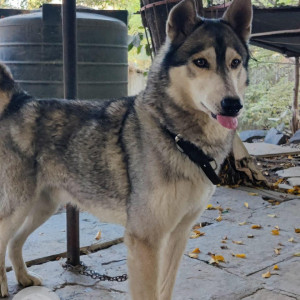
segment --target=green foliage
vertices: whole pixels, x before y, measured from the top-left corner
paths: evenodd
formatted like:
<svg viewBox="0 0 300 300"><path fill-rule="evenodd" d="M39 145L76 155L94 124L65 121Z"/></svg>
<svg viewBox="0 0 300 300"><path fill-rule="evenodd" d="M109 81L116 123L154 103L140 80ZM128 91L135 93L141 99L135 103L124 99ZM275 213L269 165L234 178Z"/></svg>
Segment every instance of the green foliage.
<svg viewBox="0 0 300 300"><path fill-rule="evenodd" d="M259 48L251 47L252 56L256 59L250 61L250 84L246 91L245 104L245 109L243 114L240 119L240 130L251 129L268 129L272 127L276 127L279 123L284 123L288 129L291 116L291 106L293 98L294 76L294 68L293 61L284 57L280 54Z"/></svg>

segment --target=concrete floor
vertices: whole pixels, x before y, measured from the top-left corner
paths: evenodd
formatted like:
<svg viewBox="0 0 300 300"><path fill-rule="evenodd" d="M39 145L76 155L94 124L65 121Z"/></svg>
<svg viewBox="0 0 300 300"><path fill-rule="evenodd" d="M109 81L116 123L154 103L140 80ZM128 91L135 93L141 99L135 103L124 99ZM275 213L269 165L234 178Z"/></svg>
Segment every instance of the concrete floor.
<svg viewBox="0 0 300 300"><path fill-rule="evenodd" d="M199 218L199 222L207 222L211 224L198 230L206 233L201 237L189 240L180 268L175 288L173 300L206 300L210 299L235 300L269 300L300 299L300 258L293 255L300 252L300 234L295 232L295 228L300 228L300 199L295 199L273 206L258 196L253 196L243 191L226 188L218 188L210 203L214 206L220 206L224 209L221 222L215 221L219 214L219 210L206 210L203 215ZM101 282L66 271L62 268L63 259L32 266L28 269L43 276L45 286L51 289L63 300L91 300L130 299L128 292L128 283ZM111 276L119 275L127 272L126 259L126 248L124 244L118 240L122 236L124 231L121 226L101 223L87 213L81 213L81 246L88 246L94 242L97 232L101 230L102 236L99 242L119 241L118 244L97 252L82 256L81 260L93 269ZM65 251L65 216L63 212L53 216L50 220L32 234L24 248L24 257L29 260L60 253ZM8 272L9 288L11 295L8 299L12 299L14 295L20 291L20 287L16 283L13 272ZM213 253L224 256L226 262L215 265L209 264L211 257L208 253ZM198 247L201 252L197 259L188 257L188 253ZM276 226L280 226L279 235L272 235L271 231ZM272 275L269 279L261 276L269 270ZM253 224L260 224L262 229L250 229ZM233 254L245 254L247 258L237 258ZM279 270L273 271L274 265L278 265ZM274 250L280 248L280 254L276 254ZM232 241L240 241L244 244L237 244ZM295 242L287 241L293 237ZM248 209L243 203L248 202ZM226 237L226 243L221 241ZM254 238L247 238L252 234Z"/></svg>

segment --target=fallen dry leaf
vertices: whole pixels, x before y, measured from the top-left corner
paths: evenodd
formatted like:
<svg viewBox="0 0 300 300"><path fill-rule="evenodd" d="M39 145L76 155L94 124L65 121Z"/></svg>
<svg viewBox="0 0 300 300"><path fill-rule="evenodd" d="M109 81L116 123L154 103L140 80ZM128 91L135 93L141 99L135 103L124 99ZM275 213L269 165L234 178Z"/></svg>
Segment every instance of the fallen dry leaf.
<svg viewBox="0 0 300 300"><path fill-rule="evenodd" d="M277 229L275 229L271 231L272 235L279 235L279 230Z"/></svg>
<svg viewBox="0 0 300 300"><path fill-rule="evenodd" d="M277 230L280 230L279 226L277 226L273 227Z"/></svg>
<svg viewBox="0 0 300 300"><path fill-rule="evenodd" d="M193 230L193 231L190 237L191 239L200 238L198 237L202 236L206 234L203 232L201 232L197 230Z"/></svg>
<svg viewBox="0 0 300 300"><path fill-rule="evenodd" d="M243 245L245 244L241 241L231 241L235 244L239 245Z"/></svg>
<svg viewBox="0 0 300 300"><path fill-rule="evenodd" d="M235 257L240 258L246 258L246 254L234 254Z"/></svg>
<svg viewBox="0 0 300 300"><path fill-rule="evenodd" d="M257 225L259 224L255 225L252 225L251 228L254 229L261 229L262 228L261 225Z"/></svg>
<svg viewBox="0 0 300 300"><path fill-rule="evenodd" d="M200 252L199 248L195 248L191 253L195 253L199 254Z"/></svg>
<svg viewBox="0 0 300 300"><path fill-rule="evenodd" d="M216 255L212 254L211 257L210 262L209 260L209 264L219 264L221 262L225 262L225 260L223 256L221 255Z"/></svg>
<svg viewBox="0 0 300 300"><path fill-rule="evenodd" d="M250 234L251 235L247 235L248 238L254 238L254 235Z"/></svg>
<svg viewBox="0 0 300 300"><path fill-rule="evenodd" d="M288 238L288 242L293 242L291 243L295 242L293 237L292 236L289 240Z"/></svg>
<svg viewBox="0 0 300 300"><path fill-rule="evenodd" d="M196 258L198 258L198 254L194 253L192 253L192 252L188 254L190 258L198 259Z"/></svg>
<svg viewBox="0 0 300 300"><path fill-rule="evenodd" d="M293 256L300 257L300 252L296 253L295 252Z"/></svg>
<svg viewBox="0 0 300 300"><path fill-rule="evenodd" d="M195 230L200 229L202 226L199 224L195 224L192 229Z"/></svg>
<svg viewBox="0 0 300 300"><path fill-rule="evenodd" d="M239 223L240 226L246 225L248 223L246 221L244 222Z"/></svg>
<svg viewBox="0 0 300 300"><path fill-rule="evenodd" d="M225 250L229 248L225 245L223 245L219 247L223 250Z"/></svg>
<svg viewBox="0 0 300 300"><path fill-rule="evenodd" d="M273 270L279 270L279 269L278 265L274 265Z"/></svg>
<svg viewBox="0 0 300 300"><path fill-rule="evenodd" d="M269 270L268 272L267 272L263 274L262 275L263 278L267 278L271 277L271 274Z"/></svg>
<svg viewBox="0 0 300 300"><path fill-rule="evenodd" d="M222 240L221 243L227 243L227 241L226 240Z"/></svg>
<svg viewBox="0 0 300 300"><path fill-rule="evenodd" d="M275 248L274 251L276 255L280 255L281 248Z"/></svg>
<svg viewBox="0 0 300 300"><path fill-rule="evenodd" d="M258 196L258 193L250 192L249 191L248 195L253 196Z"/></svg>
<svg viewBox="0 0 300 300"><path fill-rule="evenodd" d="M225 236L224 235L223 240L227 240L228 238L229 237Z"/></svg>
<svg viewBox="0 0 300 300"><path fill-rule="evenodd" d="M278 216L275 214L268 214L267 216L272 218L276 218Z"/></svg>
<svg viewBox="0 0 300 300"><path fill-rule="evenodd" d="M220 222L221 220L222 222L222 216L220 214L216 219L216 221Z"/></svg>
<svg viewBox="0 0 300 300"><path fill-rule="evenodd" d="M96 240L100 240L101 236L101 231L98 231L97 235L95 237Z"/></svg>
<svg viewBox="0 0 300 300"><path fill-rule="evenodd" d="M300 228L295 228L295 233L300 233Z"/></svg>
<svg viewBox="0 0 300 300"><path fill-rule="evenodd" d="M249 208L249 204L246 202L244 202L244 206L247 208Z"/></svg>

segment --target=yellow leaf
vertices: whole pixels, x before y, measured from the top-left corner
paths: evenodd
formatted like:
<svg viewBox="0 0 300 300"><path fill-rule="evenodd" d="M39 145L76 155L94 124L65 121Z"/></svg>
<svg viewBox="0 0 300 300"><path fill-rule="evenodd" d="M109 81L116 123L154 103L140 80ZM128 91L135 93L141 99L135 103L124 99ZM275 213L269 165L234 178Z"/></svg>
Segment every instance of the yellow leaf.
<svg viewBox="0 0 300 300"><path fill-rule="evenodd" d="M258 193L249 192L248 194L251 196L258 196Z"/></svg>
<svg viewBox="0 0 300 300"><path fill-rule="evenodd" d="M278 229L274 229L273 231L272 229L272 235L279 235L279 230Z"/></svg>
<svg viewBox="0 0 300 300"><path fill-rule="evenodd" d="M295 228L295 233L300 233L300 228Z"/></svg>
<svg viewBox="0 0 300 300"><path fill-rule="evenodd" d="M225 262L225 260L223 256L221 255L215 255L215 259L220 262Z"/></svg>
<svg viewBox="0 0 300 300"><path fill-rule="evenodd" d="M101 231L98 231L97 235L95 237L96 240L100 240L101 236Z"/></svg>
<svg viewBox="0 0 300 300"><path fill-rule="evenodd" d="M212 254L211 257L211 261L210 259L209 264L219 264L219 262L225 262L225 260L223 256L221 255L216 255Z"/></svg>
<svg viewBox="0 0 300 300"><path fill-rule="evenodd" d="M217 217L216 220L217 221L219 222L222 221L222 216L221 215Z"/></svg>
<svg viewBox="0 0 300 300"><path fill-rule="evenodd" d="M199 248L195 248L191 253L195 253L199 254L200 252Z"/></svg>
<svg viewBox="0 0 300 300"><path fill-rule="evenodd" d="M290 155L289 154L287 158L290 160L292 160L294 158Z"/></svg>
<svg viewBox="0 0 300 300"><path fill-rule="evenodd" d="M215 209L212 204L208 204L206 208L207 210L211 210Z"/></svg>
<svg viewBox="0 0 300 300"><path fill-rule="evenodd" d="M271 274L269 270L268 272L267 272L263 274L262 275L263 278L267 278L271 277Z"/></svg>
<svg viewBox="0 0 300 300"><path fill-rule="evenodd" d="M194 253L192 253L192 252L188 254L190 258L198 259L196 258L198 258L198 254Z"/></svg>
<svg viewBox="0 0 300 300"><path fill-rule="evenodd" d="M296 253L293 254L295 255L293 256L300 257L300 252Z"/></svg>
<svg viewBox="0 0 300 300"><path fill-rule="evenodd" d="M246 237L250 238L254 238L254 235L251 234Z"/></svg>
<svg viewBox="0 0 300 300"><path fill-rule="evenodd" d="M261 229L261 225L252 225L251 228L254 229Z"/></svg>
<svg viewBox="0 0 300 300"><path fill-rule="evenodd" d="M274 214L268 214L267 216L272 218L276 218L278 216Z"/></svg>
<svg viewBox="0 0 300 300"><path fill-rule="evenodd" d="M239 245L243 245L245 244L241 241L231 241L235 244Z"/></svg>
<svg viewBox="0 0 300 300"><path fill-rule="evenodd" d="M246 258L246 254L235 254L235 257L240 258Z"/></svg>
<svg viewBox="0 0 300 300"><path fill-rule="evenodd" d="M274 265L273 270L279 270L279 269L278 265Z"/></svg>
<svg viewBox="0 0 300 300"><path fill-rule="evenodd" d="M244 206L247 208L249 208L249 204L246 202L244 202Z"/></svg>
<svg viewBox="0 0 300 300"><path fill-rule="evenodd" d="M246 225L248 223L246 221L244 222L239 223L240 226Z"/></svg>
<svg viewBox="0 0 300 300"><path fill-rule="evenodd" d="M292 242L293 243L294 242L294 238L292 236L289 240L288 238L288 242Z"/></svg>

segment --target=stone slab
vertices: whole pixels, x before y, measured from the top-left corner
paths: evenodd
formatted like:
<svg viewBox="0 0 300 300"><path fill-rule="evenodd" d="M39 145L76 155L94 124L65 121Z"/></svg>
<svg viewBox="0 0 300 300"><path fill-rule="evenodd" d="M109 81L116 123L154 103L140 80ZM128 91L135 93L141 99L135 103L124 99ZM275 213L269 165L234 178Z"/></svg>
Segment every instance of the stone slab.
<svg viewBox="0 0 300 300"><path fill-rule="evenodd" d="M23 251L24 259L28 261L55 254L65 252L66 250L66 212L61 212L54 215L46 222L29 236L24 246ZM122 237L124 233L124 228L119 225L105 223L101 223L97 218L85 212L80 212L80 247L89 246L93 244L107 242ZM99 241L95 240L95 235L101 230L101 238ZM8 257L6 257L6 266L11 266L11 264Z"/></svg>
<svg viewBox="0 0 300 300"><path fill-rule="evenodd" d="M294 135L290 138L289 142L292 143L299 144L300 142L300 130L297 130Z"/></svg>
<svg viewBox="0 0 300 300"><path fill-rule="evenodd" d="M265 156L265 157L269 156L273 156L285 154L293 154L300 153L300 149L294 148L287 146L281 146L264 143L244 143L245 146L249 154L255 156L260 157Z"/></svg>
<svg viewBox="0 0 300 300"><path fill-rule="evenodd" d="M299 273L300 265L300 257L293 257L288 260L278 264L279 270L273 272L272 268L268 268L263 270L257 275L261 276L255 276L256 274L249 277L257 279L260 277L259 281L263 284L266 289L271 290L276 293L286 294L296 299L300 299L300 277ZM270 278L262 278L261 274L266 272L269 271L273 274Z"/></svg>
<svg viewBox="0 0 300 300"><path fill-rule="evenodd" d="M287 178L290 177L300 177L300 167L293 167L286 169L277 171L276 174L281 177Z"/></svg>
<svg viewBox="0 0 300 300"><path fill-rule="evenodd" d="M266 136L267 132L266 130L246 130L239 133L240 139L244 142L249 142L251 143L254 139L258 139L263 138Z"/></svg>
<svg viewBox="0 0 300 300"><path fill-rule="evenodd" d="M288 138L286 135L274 128L271 128L267 133L265 137L264 142L267 143L277 145L285 144Z"/></svg>
<svg viewBox="0 0 300 300"><path fill-rule="evenodd" d="M288 179L288 183L293 186L300 186L300 177L293 177Z"/></svg>
<svg viewBox="0 0 300 300"><path fill-rule="evenodd" d="M242 298L242 300L291 300L296 298L292 297L275 292L264 289L261 290L259 290L253 295L247 296L249 297Z"/></svg>

